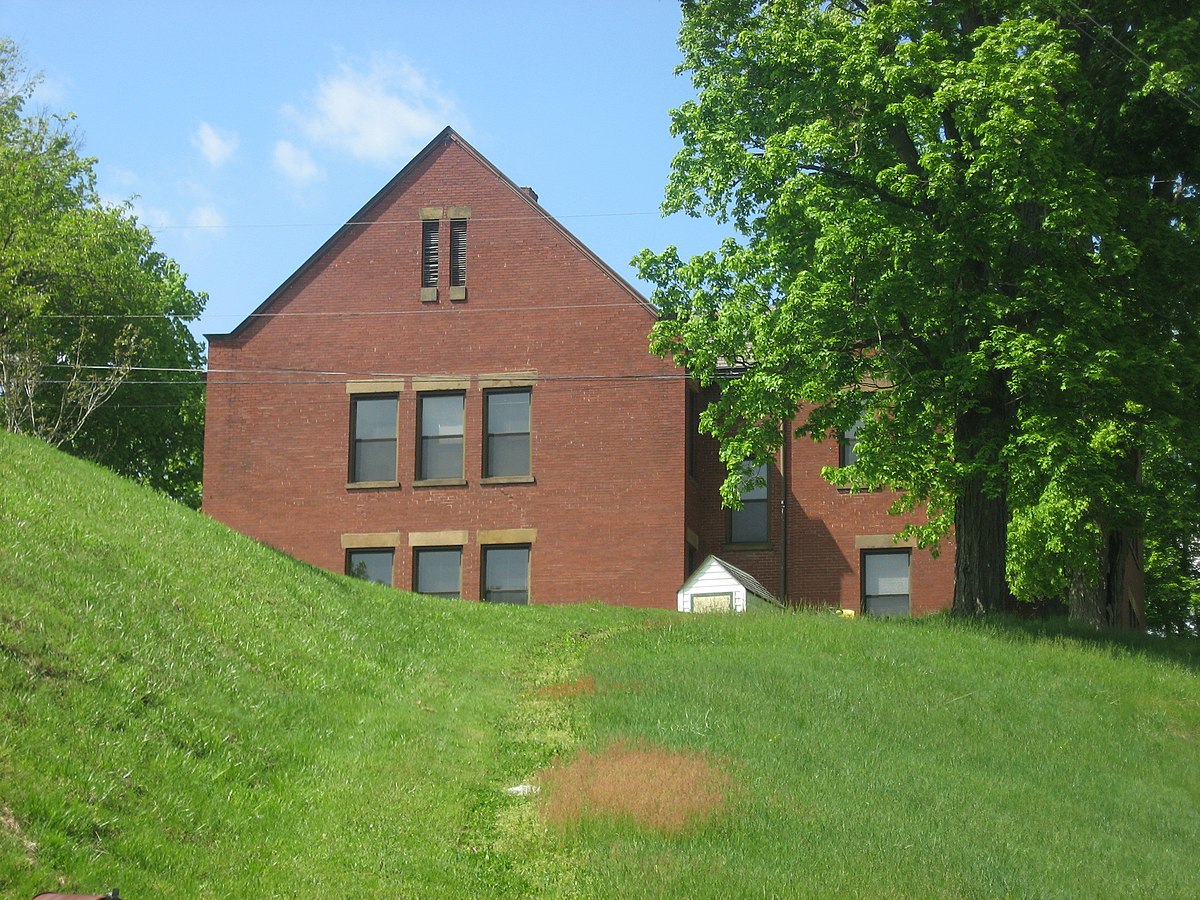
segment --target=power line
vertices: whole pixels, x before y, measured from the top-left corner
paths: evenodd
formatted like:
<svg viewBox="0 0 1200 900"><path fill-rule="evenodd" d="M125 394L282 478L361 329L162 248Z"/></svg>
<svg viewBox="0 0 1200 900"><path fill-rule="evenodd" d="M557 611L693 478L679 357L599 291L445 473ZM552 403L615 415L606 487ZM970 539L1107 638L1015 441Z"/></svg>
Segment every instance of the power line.
<svg viewBox="0 0 1200 900"><path fill-rule="evenodd" d="M1089 33L1093 37L1099 35L1107 38L1122 50L1127 61L1139 63L1149 72L1153 73L1153 64L1136 50L1117 37L1111 26L1101 23L1086 9L1081 6L1074 0L1060 0L1069 5L1078 15L1084 18L1094 26L1094 30ZM1187 94L1168 91L1168 95L1184 102L1200 112L1200 103ZM1065 14L1063 9L1058 5L1059 0L1043 0L1046 4L1059 14Z"/></svg>
<svg viewBox="0 0 1200 900"><path fill-rule="evenodd" d="M150 232L197 229L242 229L251 230L317 228L333 228L386 225L392 226L421 224L421 219L397 218L393 219L353 219L341 222L273 223L244 223L238 224L218 223L210 224L144 225ZM661 210L603 213L585 213L560 215L540 214L509 216L472 216L471 223L499 223L573 219L592 219L661 216Z"/></svg>
<svg viewBox="0 0 1200 900"><path fill-rule="evenodd" d="M203 379L211 375L252 376L272 376L274 380L255 378L243 381L221 380L213 383L220 385L282 385L287 386L320 385L327 386L372 379L380 380L478 378L479 374L412 372L376 372L332 371L285 368L250 369L240 368L225 369L147 366L130 368L125 371L158 374L175 374L199 376ZM668 381L685 380L692 376L684 372L652 373L603 373L545 374L540 372L530 377L539 382ZM126 380L125 385L172 385L205 384L204 380L192 382L181 380ZM117 371L119 367L100 365L73 366L62 364L48 367L104 372ZM488 377L525 377L526 373L500 373L488 372L483 374ZM46 383L68 383L64 379Z"/></svg>
<svg viewBox="0 0 1200 900"><path fill-rule="evenodd" d="M429 314L429 308L413 308L408 309L376 310L327 310L303 312L256 312L248 314L230 313L205 313L200 315L211 318L237 318L242 320L279 318L366 317L386 317ZM478 305L468 307L472 313L486 312L497 313L603 309L616 308L632 308L629 300L615 303L597 304L576 304L494 307ZM91 320L161 319L166 318L183 322L197 320L200 316L185 316L167 313L152 314L95 313L79 314L54 313L41 316L48 319ZM468 309L464 306L450 309Z"/></svg>

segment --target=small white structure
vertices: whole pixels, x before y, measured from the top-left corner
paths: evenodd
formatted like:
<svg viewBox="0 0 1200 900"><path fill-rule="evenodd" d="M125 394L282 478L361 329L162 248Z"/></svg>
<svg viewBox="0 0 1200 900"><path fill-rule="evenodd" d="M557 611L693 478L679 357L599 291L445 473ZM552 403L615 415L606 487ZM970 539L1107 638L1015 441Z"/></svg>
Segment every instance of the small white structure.
<svg viewBox="0 0 1200 900"><path fill-rule="evenodd" d="M684 583L677 593L677 609L681 612L744 612L750 609L772 606L781 606L779 602L751 575L710 554Z"/></svg>

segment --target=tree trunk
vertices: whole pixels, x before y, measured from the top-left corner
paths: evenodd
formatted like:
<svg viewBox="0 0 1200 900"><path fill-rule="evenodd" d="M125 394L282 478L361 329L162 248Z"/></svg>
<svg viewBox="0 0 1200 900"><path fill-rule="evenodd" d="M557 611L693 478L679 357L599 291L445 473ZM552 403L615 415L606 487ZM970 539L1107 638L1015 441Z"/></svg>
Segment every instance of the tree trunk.
<svg viewBox="0 0 1200 900"><path fill-rule="evenodd" d="M1093 573L1074 573L1069 591L1069 619L1099 627L1143 630L1146 626L1145 603L1144 541L1141 527L1127 525L1131 517L1127 514L1125 528L1102 524L1097 552L1097 567ZM1129 452L1120 467L1121 474L1134 485L1142 482L1142 451L1134 450Z"/></svg>
<svg viewBox="0 0 1200 900"><path fill-rule="evenodd" d="M1103 530L1097 553L1097 570L1089 573L1075 572L1069 591L1069 618L1073 621L1086 623L1098 627L1131 629L1144 628L1146 624L1144 604L1145 593L1141 534L1122 530Z"/></svg>
<svg viewBox="0 0 1200 900"><path fill-rule="evenodd" d="M969 617L1004 611L1009 599L1006 571L1007 533L1009 518L1004 476L999 472L999 454L1006 441L1010 427L1010 397L1001 373L993 373L990 395L982 405L961 415L955 426L955 457L960 464L968 467L968 474L960 484L955 504L956 562L952 615Z"/></svg>
<svg viewBox="0 0 1200 900"><path fill-rule="evenodd" d="M1001 611L1006 607L1009 595L1006 574L1008 508L1004 494L993 497L985 494L982 476L976 476L961 488L955 504L955 531L956 541L955 582L952 612L954 616L978 616Z"/></svg>

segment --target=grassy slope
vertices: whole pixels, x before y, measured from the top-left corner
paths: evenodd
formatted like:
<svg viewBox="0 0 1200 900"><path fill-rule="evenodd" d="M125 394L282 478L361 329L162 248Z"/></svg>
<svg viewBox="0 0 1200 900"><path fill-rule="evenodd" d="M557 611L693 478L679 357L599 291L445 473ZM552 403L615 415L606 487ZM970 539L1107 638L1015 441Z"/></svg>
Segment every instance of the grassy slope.
<svg viewBox="0 0 1200 900"><path fill-rule="evenodd" d="M0 433L0 803L21 831L0 824L0 896L29 896L64 876L72 889L121 887L123 896L289 896L319 887L335 897L401 888L405 894L525 892L530 883L509 857L487 851L497 839L497 813L510 801L501 792L574 739L567 721L530 696L533 684L562 677L577 620L614 628L632 615L622 610L545 610L532 616L510 608L416 598L314 570L91 466Z"/></svg>
<svg viewBox="0 0 1200 900"><path fill-rule="evenodd" d="M847 622L820 615L682 618L611 608L508 608L415 598L319 572L242 538L176 505L28 440L0 434L0 896L26 897L63 879L70 890L121 888L123 896L438 896L823 895L1200 895L1193 851L1200 837L1200 689L1195 652L1180 643L1133 648L1016 628L965 628L942 622ZM719 754L739 784L729 812L678 836L602 819L565 833L542 826L531 803L502 793L557 753L629 736ZM598 692L573 699L543 699L534 689L587 672Z"/></svg>

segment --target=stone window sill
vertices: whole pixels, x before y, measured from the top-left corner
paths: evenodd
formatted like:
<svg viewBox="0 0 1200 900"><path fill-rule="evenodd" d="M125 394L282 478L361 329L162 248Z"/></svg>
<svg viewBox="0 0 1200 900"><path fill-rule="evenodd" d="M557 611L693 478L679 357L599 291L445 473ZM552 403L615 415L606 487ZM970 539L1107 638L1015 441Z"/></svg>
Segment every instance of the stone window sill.
<svg viewBox="0 0 1200 900"><path fill-rule="evenodd" d="M503 476L485 477L480 480L480 485L502 485L525 484L535 484L536 482L534 477L530 475L522 476Z"/></svg>
<svg viewBox="0 0 1200 900"><path fill-rule="evenodd" d="M346 490L366 490L389 489L397 489L401 486L399 481L362 481L358 482L346 482Z"/></svg>
<svg viewBox="0 0 1200 900"><path fill-rule="evenodd" d="M467 483L466 479L456 478L441 478L437 479L426 479L418 480L413 482L413 488L461 487L465 487Z"/></svg>

